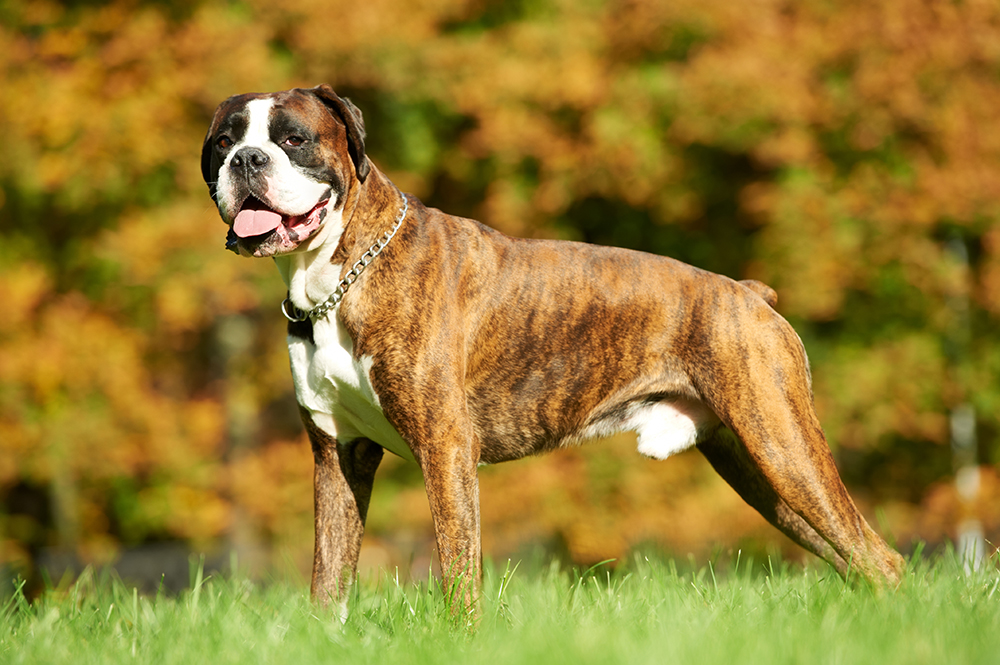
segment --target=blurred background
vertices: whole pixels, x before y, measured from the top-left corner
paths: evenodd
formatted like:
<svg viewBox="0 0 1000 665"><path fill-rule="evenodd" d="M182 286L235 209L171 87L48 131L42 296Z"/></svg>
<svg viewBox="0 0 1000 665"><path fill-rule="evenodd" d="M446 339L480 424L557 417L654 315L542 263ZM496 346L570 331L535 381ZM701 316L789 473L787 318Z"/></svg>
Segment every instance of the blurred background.
<svg viewBox="0 0 1000 665"><path fill-rule="evenodd" d="M731 277L761 279L779 291L779 309L799 330L812 360L817 407L846 483L869 520L905 553L919 541L997 543L1000 536L1000 126L1000 5L993 1L501 0L72 1L0 0L0 562L11 575L112 563L159 580L170 559L186 570L190 551L228 561L230 551L254 574L308 574L312 543L312 458L295 408L279 305L285 290L273 265L224 252L225 231L199 174L199 152L214 107L230 94L329 83L364 111L370 157L403 189L448 212L476 218L509 234L614 244L664 254ZM660 463L640 458L628 436L608 442L481 470L484 552L497 560L538 550L581 565L622 556L639 545L702 558L729 548L801 556L718 479L696 451ZM379 472L361 564L363 574L383 568L424 577L433 554L430 518L418 468L388 455Z"/></svg>

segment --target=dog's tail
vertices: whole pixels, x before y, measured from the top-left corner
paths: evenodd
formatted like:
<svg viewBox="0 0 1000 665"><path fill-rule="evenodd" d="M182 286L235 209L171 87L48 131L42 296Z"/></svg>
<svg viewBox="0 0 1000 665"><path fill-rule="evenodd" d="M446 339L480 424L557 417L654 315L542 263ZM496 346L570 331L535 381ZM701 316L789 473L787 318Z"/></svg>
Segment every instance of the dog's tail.
<svg viewBox="0 0 1000 665"><path fill-rule="evenodd" d="M776 306L777 302L777 294L775 290L760 281L754 280L742 280L738 282L760 296L773 310Z"/></svg>

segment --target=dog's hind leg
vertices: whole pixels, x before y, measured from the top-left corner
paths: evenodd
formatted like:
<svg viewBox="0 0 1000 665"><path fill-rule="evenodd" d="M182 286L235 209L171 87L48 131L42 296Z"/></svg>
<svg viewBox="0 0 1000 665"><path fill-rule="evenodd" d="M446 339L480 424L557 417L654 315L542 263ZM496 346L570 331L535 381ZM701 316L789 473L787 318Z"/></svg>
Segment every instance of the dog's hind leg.
<svg viewBox="0 0 1000 665"><path fill-rule="evenodd" d="M766 480L757 466L753 463L744 447L728 429L720 427L710 438L699 443L697 447L723 479L727 481L746 503L758 511L761 515L798 545L828 562L843 576L847 574L848 564L802 517L795 513Z"/></svg>
<svg viewBox="0 0 1000 665"><path fill-rule="evenodd" d="M810 409L807 422L799 424L796 409L772 405L767 420L744 413L731 414L725 419L739 437L750 463L759 470L760 476L781 501L775 503L775 516L795 535L806 541L805 546L832 563L842 575L857 574L878 586L895 585L899 580L905 565L901 557L884 543L860 513L842 483L825 439ZM831 546L841 560L825 554L825 550L792 515L797 515ZM783 505L791 511L782 518Z"/></svg>
<svg viewBox="0 0 1000 665"><path fill-rule="evenodd" d="M383 448L367 439L357 439L339 447L337 440L316 426L306 412L302 413L314 454L315 545L311 587L313 601L324 607L332 602L336 604L341 620L347 619L347 590L354 580L375 473L383 455Z"/></svg>
<svg viewBox="0 0 1000 665"><path fill-rule="evenodd" d="M778 526L837 567L841 574L855 573L878 585L897 583L905 566L903 559L880 538L861 515L842 482L813 407L805 352L797 336L784 319L764 313L753 321L752 336L739 328L722 331L725 336L705 356L706 361L699 369L697 385L707 394L709 405L738 438L743 451L728 454L729 463L738 460L728 473L747 468L759 470L743 482L743 490L767 510L765 517L778 519ZM725 457L718 443L706 445L707 455L725 468ZM841 561L829 553L793 515L797 515L835 551ZM718 390L718 385L739 386L734 390Z"/></svg>

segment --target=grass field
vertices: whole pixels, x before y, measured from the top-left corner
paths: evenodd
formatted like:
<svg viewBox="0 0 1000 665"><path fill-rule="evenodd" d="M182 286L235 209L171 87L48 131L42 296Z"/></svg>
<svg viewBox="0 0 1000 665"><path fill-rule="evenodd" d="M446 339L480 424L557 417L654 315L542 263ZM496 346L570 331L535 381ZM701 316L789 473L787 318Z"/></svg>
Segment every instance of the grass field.
<svg viewBox="0 0 1000 665"><path fill-rule="evenodd" d="M311 606L306 589L298 585L253 583L244 579L203 579L195 568L190 589L176 596L139 594L110 575L86 573L69 589L49 592L31 604L16 592L4 607L0 632L0 663L265 663L303 665L315 663L530 663L534 665L601 663L853 663L1000 663L1000 578L995 557L984 570L967 577L951 556L916 562L898 591L879 594L862 585L846 584L827 570L743 559L716 570L710 565L684 573L670 560L651 560L639 555L613 573L599 566L586 572L540 567L533 571L490 568L486 573L481 622L474 634L454 625L435 582L399 585L387 574L376 583L356 586L351 615L345 625Z"/></svg>

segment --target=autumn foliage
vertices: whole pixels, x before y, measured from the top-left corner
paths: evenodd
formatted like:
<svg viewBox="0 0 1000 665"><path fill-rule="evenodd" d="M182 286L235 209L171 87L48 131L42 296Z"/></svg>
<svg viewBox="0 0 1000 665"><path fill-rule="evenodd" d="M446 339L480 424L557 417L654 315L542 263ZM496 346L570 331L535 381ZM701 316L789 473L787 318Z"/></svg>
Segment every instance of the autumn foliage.
<svg viewBox="0 0 1000 665"><path fill-rule="evenodd" d="M1000 535L1000 343L1000 4L986 0L869 2L684 0L410 0L239 2L124 0L106 3L13 0L0 6L0 524L3 561L23 565L43 547L69 548L100 562L140 542L181 539L202 550L243 542L305 560L311 543L311 458L298 421L283 347L282 283L269 262L240 259L223 251L225 233L198 172L200 145L215 105L230 94L330 83L365 112L371 156L401 188L448 212L474 217L512 235L581 239L662 253L733 277L761 279L779 291L779 310L794 323L811 355L816 403L843 473L867 514L881 507L883 526L900 540L950 538L955 520L975 512L994 543ZM640 459L627 439L483 471L483 530L488 554L503 555L528 542L556 544L580 562L619 556L637 542L652 541L678 552L774 537L694 452L661 464ZM429 518L417 468L393 459L379 473L370 520L370 563L389 565L428 548ZM975 408L982 482L979 504L964 505L953 491L948 413L963 403Z"/></svg>

